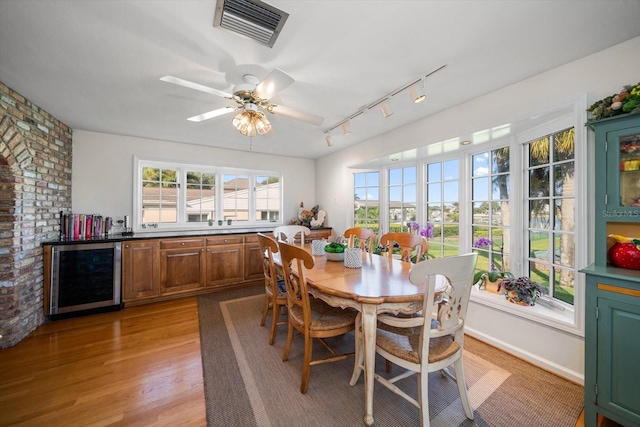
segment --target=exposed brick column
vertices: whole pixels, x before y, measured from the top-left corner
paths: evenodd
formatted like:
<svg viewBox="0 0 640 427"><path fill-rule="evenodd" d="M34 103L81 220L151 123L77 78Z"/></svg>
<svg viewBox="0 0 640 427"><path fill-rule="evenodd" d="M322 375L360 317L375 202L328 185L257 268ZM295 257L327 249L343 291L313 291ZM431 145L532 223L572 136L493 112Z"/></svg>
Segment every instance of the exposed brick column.
<svg viewBox="0 0 640 427"><path fill-rule="evenodd" d="M71 129L23 97L0 82L0 317L0 347L13 346L44 322L43 263L41 242L58 238L59 230L59 212L71 210L71 185L72 139Z"/></svg>

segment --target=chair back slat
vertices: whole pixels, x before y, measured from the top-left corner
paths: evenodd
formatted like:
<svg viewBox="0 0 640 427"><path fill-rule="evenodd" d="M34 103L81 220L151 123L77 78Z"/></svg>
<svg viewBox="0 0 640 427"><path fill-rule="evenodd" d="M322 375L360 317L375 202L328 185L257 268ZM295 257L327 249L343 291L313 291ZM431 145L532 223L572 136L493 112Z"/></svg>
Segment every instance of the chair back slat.
<svg viewBox="0 0 640 427"><path fill-rule="evenodd" d="M276 227L273 232L274 238L279 242L283 241L291 244L295 244L296 238L300 234L300 245L304 245L305 241L305 235L310 235L310 230L308 227L300 225L287 225L285 226Z"/></svg>
<svg viewBox="0 0 640 427"><path fill-rule="evenodd" d="M375 241L376 235L374 231L368 228L362 227L356 227L345 230L344 237L348 239L348 247L353 248L355 243L355 238L357 237L359 241L359 246L362 250L367 252L372 253L373 249L373 245Z"/></svg>
<svg viewBox="0 0 640 427"><path fill-rule="evenodd" d="M411 262L412 253L415 249L416 253L416 262L420 261L422 254L427 253L428 249L428 242L425 237L417 234L398 232L392 232L383 235L380 239L380 244L387 247L387 256L392 257L394 244L397 243L401 251L401 259L404 261Z"/></svg>

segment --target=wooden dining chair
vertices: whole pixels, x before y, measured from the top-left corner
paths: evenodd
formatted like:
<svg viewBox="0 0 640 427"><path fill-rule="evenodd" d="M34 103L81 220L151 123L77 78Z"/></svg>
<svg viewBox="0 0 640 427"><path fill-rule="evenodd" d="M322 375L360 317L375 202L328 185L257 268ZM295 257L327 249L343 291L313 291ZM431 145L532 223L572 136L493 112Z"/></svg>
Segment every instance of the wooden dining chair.
<svg viewBox="0 0 640 427"><path fill-rule="evenodd" d="M398 232L392 232L383 235L380 239L380 244L387 247L387 256L392 257L394 244L397 243L401 250L401 260L411 262L412 255L412 251L416 250L416 262L418 262L423 254L427 253L428 249L428 242L426 238L417 234Z"/></svg>
<svg viewBox="0 0 640 427"><path fill-rule="evenodd" d="M275 228L273 232L275 239L279 242L283 241L291 244L295 244L296 237L300 234L300 245L303 246L305 242L305 235L310 235L310 230L308 227L300 225L286 225L284 226L280 226Z"/></svg>
<svg viewBox="0 0 640 427"><path fill-rule="evenodd" d="M289 323L285 320L280 321L280 313L282 308L286 308L287 302L286 291L284 281L282 274L278 278L278 271L275 265L273 255L278 252L278 244L276 240L262 233L257 234L260 250L263 255L263 266L265 285L265 295L263 312L260 326L264 326L266 321L267 315L270 307L272 309L271 330L270 328L269 344L274 345L277 330L277 326Z"/></svg>
<svg viewBox="0 0 640 427"><path fill-rule="evenodd" d="M311 269L314 265L313 256L303 248L283 242L279 242L279 246L287 294L288 320L288 330L287 339L283 355L283 361L287 361L291 347L295 329L299 335L304 336L304 352L300 393L306 393L308 386L311 366L324 363L342 360L354 355L354 353L337 354L324 339L342 335L355 329L355 322L357 314L354 310L333 307L322 301L309 295L305 275L305 269ZM313 360L312 353L313 338L318 339L330 353L328 358ZM295 261L297 274L293 272L292 265Z"/></svg>
<svg viewBox="0 0 640 427"><path fill-rule="evenodd" d="M348 247L354 247L356 236L358 239L359 247L364 251L366 250L367 252L372 253L375 241L376 235L374 231L368 228L362 227L348 228L344 233L344 237L348 239Z"/></svg>
<svg viewBox="0 0 640 427"><path fill-rule="evenodd" d="M417 286L426 281L428 285L424 296L422 313L436 313L434 319L430 314L404 318L391 315L379 315L376 336L376 351L386 359L405 370L392 378L385 378L378 374L373 374L376 380L420 409L421 426L425 427L429 426L428 388L428 376L430 372L438 371L456 381L461 403L467 418L474 419L473 409L468 398L463 366L464 328L477 254L473 253L460 256L431 259L416 264L409 272L409 280ZM414 374L418 375L418 396L416 400L397 386L396 382ZM449 282L446 291L436 294L436 280L445 280ZM454 368L454 375L447 369L451 364Z"/></svg>

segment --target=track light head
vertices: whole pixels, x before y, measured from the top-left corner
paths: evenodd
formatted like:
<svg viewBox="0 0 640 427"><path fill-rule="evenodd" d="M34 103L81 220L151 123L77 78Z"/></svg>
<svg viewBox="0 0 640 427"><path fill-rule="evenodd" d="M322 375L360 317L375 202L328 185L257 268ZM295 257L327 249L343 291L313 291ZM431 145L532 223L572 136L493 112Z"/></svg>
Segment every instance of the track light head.
<svg viewBox="0 0 640 427"><path fill-rule="evenodd" d="M343 132L345 136L351 134L350 124L350 120L347 120L341 125Z"/></svg>
<svg viewBox="0 0 640 427"><path fill-rule="evenodd" d="M411 86L410 93L411 91L411 97L414 102L414 103L418 103L422 101L426 98L423 85L423 81L422 80L418 82Z"/></svg>
<svg viewBox="0 0 640 427"><path fill-rule="evenodd" d="M385 118L386 118L394 114L391 103L391 98L386 98L380 105L381 111Z"/></svg>
<svg viewBox="0 0 640 427"><path fill-rule="evenodd" d="M327 146L331 147L332 145L333 147L333 143L331 137L329 133L327 133L327 137L326 135L325 140L327 144Z"/></svg>

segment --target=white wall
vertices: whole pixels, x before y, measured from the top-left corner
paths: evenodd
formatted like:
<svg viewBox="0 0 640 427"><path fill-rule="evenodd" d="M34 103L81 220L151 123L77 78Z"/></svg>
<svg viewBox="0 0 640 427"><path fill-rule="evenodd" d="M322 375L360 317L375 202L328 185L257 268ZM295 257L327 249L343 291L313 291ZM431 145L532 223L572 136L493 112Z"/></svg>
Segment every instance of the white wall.
<svg viewBox="0 0 640 427"><path fill-rule="evenodd" d="M347 167L405 150L465 135L506 123L515 123L536 114L552 110L558 105L574 104L575 100L586 97L588 105L611 94L618 93L625 84L636 84L640 79L640 36L619 45L486 95L464 104L319 159L316 163L316 171L323 171L316 179L316 201L325 211L336 234L351 226L352 204L351 183L353 174ZM575 381L583 382L584 358L583 338L514 316L473 302L469 310L468 330L480 337ZM586 145L588 141L575 141Z"/></svg>
<svg viewBox="0 0 640 427"><path fill-rule="evenodd" d="M297 210L301 201L310 209L315 203L315 162L311 160L269 155L250 152L220 149L180 143L76 130L73 134L72 207L73 211L79 213L96 213L117 218L132 214L133 204L133 166L134 156L147 159L166 160L263 170L282 171L285 189L283 221L288 224L289 219L297 216Z"/></svg>

